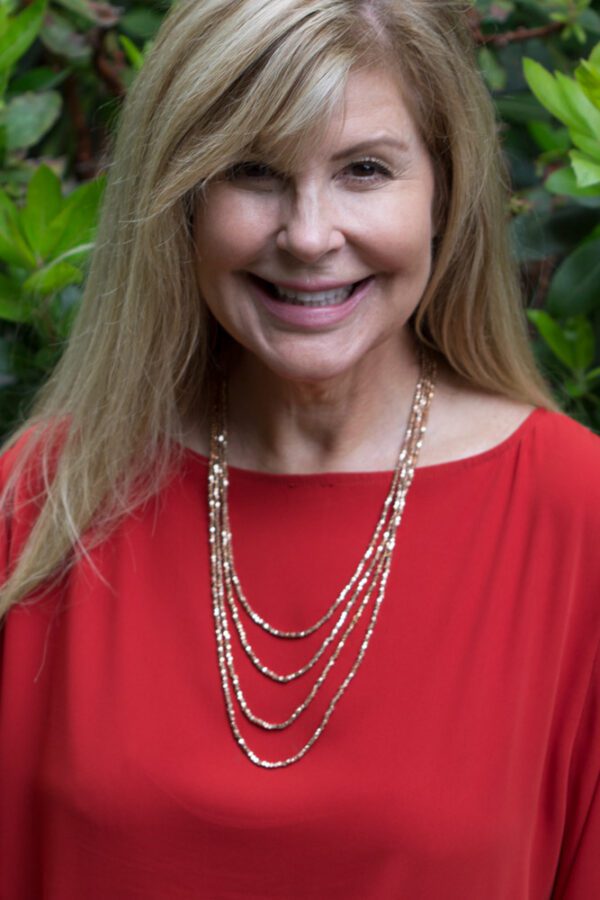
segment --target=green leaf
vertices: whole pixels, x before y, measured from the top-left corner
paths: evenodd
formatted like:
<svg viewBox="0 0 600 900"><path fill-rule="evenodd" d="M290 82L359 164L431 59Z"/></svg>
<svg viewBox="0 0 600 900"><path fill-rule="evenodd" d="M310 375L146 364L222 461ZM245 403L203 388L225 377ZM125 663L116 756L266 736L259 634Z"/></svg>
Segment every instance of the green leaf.
<svg viewBox="0 0 600 900"><path fill-rule="evenodd" d="M42 164L37 170L29 182L27 196L27 204L21 211L20 216L24 231L32 248L41 260L45 259L49 251L52 238L49 239L49 225L59 214L63 205L60 180L48 166Z"/></svg>
<svg viewBox="0 0 600 900"><path fill-rule="evenodd" d="M152 10L139 6L123 15L120 22L120 26L122 30L132 37L144 40L148 40L153 38L162 24L163 16Z"/></svg>
<svg viewBox="0 0 600 900"><path fill-rule="evenodd" d="M56 0L57 3L67 9L91 21L94 21L88 0Z"/></svg>
<svg viewBox="0 0 600 900"><path fill-rule="evenodd" d="M484 47L479 50L478 57L478 64L482 74L490 90L495 91L503 90L506 86L507 80L507 74L504 68L501 66L496 57L489 48Z"/></svg>
<svg viewBox="0 0 600 900"><path fill-rule="evenodd" d="M62 104L62 99L60 93L49 91L40 94L26 93L15 98L8 104L6 118L6 134L7 146L8 150L25 149L37 144L56 122L60 115Z"/></svg>
<svg viewBox="0 0 600 900"><path fill-rule="evenodd" d="M580 371L587 369L593 362L595 354L595 337L593 328L590 322L584 315L569 318L564 325L564 332L567 339L572 343L574 350L575 364L575 368Z"/></svg>
<svg viewBox="0 0 600 900"><path fill-rule="evenodd" d="M25 323L31 321L31 315L28 309L16 301L10 299L6 299L0 295L0 319L6 321L17 323Z"/></svg>
<svg viewBox="0 0 600 900"><path fill-rule="evenodd" d="M50 224L49 247L48 252L55 258L83 245L92 240L94 234L105 184L104 176L81 186L74 191L64 200L61 212Z"/></svg>
<svg viewBox="0 0 600 900"><path fill-rule="evenodd" d="M36 260L21 231L19 216L18 210L6 194L0 189L0 259L19 268L32 269L36 267Z"/></svg>
<svg viewBox="0 0 600 900"><path fill-rule="evenodd" d="M126 54L128 60L135 70L138 71L142 68L144 61L144 55L128 37L124 35L120 35L119 40Z"/></svg>
<svg viewBox="0 0 600 900"><path fill-rule="evenodd" d="M585 396L588 392L589 388L587 383L583 378L579 377L576 379L567 378L564 382L564 388L568 396L572 399L576 400Z"/></svg>
<svg viewBox="0 0 600 900"><path fill-rule="evenodd" d="M18 15L10 20L0 39L0 70L8 70L19 60L33 43L38 35L41 28L46 10L47 0L36 0Z"/></svg>
<svg viewBox="0 0 600 900"><path fill-rule="evenodd" d="M590 137L579 132L571 128L570 135L572 140L576 147L592 158L597 159L600 163L600 140L594 137Z"/></svg>
<svg viewBox="0 0 600 900"><path fill-rule="evenodd" d="M538 102L531 94L527 93L499 96L496 100L496 106L500 115L503 120L519 125L527 124L531 119L540 120L544 118L550 120L550 116L545 107Z"/></svg>
<svg viewBox="0 0 600 900"><path fill-rule="evenodd" d="M592 186L600 183L600 164L582 154L577 151L571 151L569 154L576 177L578 186L584 188Z"/></svg>
<svg viewBox="0 0 600 900"><path fill-rule="evenodd" d="M588 97L593 103L600 108L600 66L595 65L586 60L581 60L575 72L575 76L578 82L582 87Z"/></svg>
<svg viewBox="0 0 600 900"><path fill-rule="evenodd" d="M44 268L35 273L26 280L23 287L27 291L38 294L51 294L56 292L71 284L80 284L84 280L84 276L80 269L66 262L58 262Z"/></svg>
<svg viewBox="0 0 600 900"><path fill-rule="evenodd" d="M571 167L566 167L555 171L546 179L545 186L548 191L554 194L570 196L579 199L600 197L600 189L596 187L582 188L578 186L575 174Z"/></svg>
<svg viewBox="0 0 600 900"><path fill-rule="evenodd" d="M40 34L42 41L47 48L57 55L76 62L90 60L92 53L91 48L84 36L75 29L65 17L53 12L47 16Z"/></svg>
<svg viewBox="0 0 600 900"><path fill-rule="evenodd" d="M578 17L578 22L585 32L590 32L594 34L600 34L600 17L597 12L591 9L584 9Z"/></svg>
<svg viewBox="0 0 600 900"><path fill-rule="evenodd" d="M535 208L526 213L515 216L510 224L520 263L547 259L550 255L561 258L574 249L589 236L599 218L596 210L584 208L578 204L564 203L547 212Z"/></svg>
<svg viewBox="0 0 600 900"><path fill-rule="evenodd" d="M20 286L12 281L4 275L0 273L0 319L13 322L21 323L29 321L30 315L26 304L23 303L20 297Z"/></svg>
<svg viewBox="0 0 600 900"><path fill-rule="evenodd" d="M72 329L72 326L81 302L82 290L81 286L70 285L53 296L46 305L46 308L50 314L54 330L59 337L67 339Z"/></svg>
<svg viewBox="0 0 600 900"><path fill-rule="evenodd" d="M554 76L548 72L538 63L530 59L524 59L523 64L526 79L532 91L541 103L557 118L579 135L578 142L586 138L600 142L600 112L588 98L582 86L574 80L558 72ZM581 147L587 152L587 147Z"/></svg>
<svg viewBox="0 0 600 900"><path fill-rule="evenodd" d="M118 22L120 17L120 11L115 7L103 2L92 2L92 0L55 0L65 8L96 24L100 24L106 27L112 26Z"/></svg>
<svg viewBox="0 0 600 900"><path fill-rule="evenodd" d="M37 169L29 181L27 195L27 205L42 208L37 211L38 223L44 227L45 223L51 221L61 210L63 203L60 179L49 166L42 164Z"/></svg>
<svg viewBox="0 0 600 900"><path fill-rule="evenodd" d="M527 130L538 146L542 151L564 153L571 147L571 140L567 128L554 128L549 123L537 120L527 122Z"/></svg>
<svg viewBox="0 0 600 900"><path fill-rule="evenodd" d="M575 354L573 346L565 336L560 326L547 312L540 310L530 310L527 314L529 319L533 322L542 338L546 344L557 358L566 366L571 369L575 368Z"/></svg>
<svg viewBox="0 0 600 900"><path fill-rule="evenodd" d="M576 130L594 137L600 142L600 111L594 105L587 96L581 85L573 79L566 76L560 72L556 72L555 77L566 103L570 109L572 120L577 123Z"/></svg>
<svg viewBox="0 0 600 900"><path fill-rule="evenodd" d="M586 381L591 382L600 379L600 367L594 369L587 372L586 375Z"/></svg>
<svg viewBox="0 0 600 900"><path fill-rule="evenodd" d="M555 316L571 316L590 312L600 307L600 240L592 240L580 246L563 261L556 271L552 279L547 298L547 308Z"/></svg>
<svg viewBox="0 0 600 900"><path fill-rule="evenodd" d="M523 64L524 74L527 82L533 93L542 104L558 119L568 125L580 126L579 117L574 117L571 107L565 98L557 80L545 69L538 63L531 59L524 57Z"/></svg>
<svg viewBox="0 0 600 900"><path fill-rule="evenodd" d="M65 70L58 72L46 67L38 67L25 72L21 75L12 79L10 86L10 95L12 96L30 91L37 92L49 90L58 86L67 78L69 73Z"/></svg>

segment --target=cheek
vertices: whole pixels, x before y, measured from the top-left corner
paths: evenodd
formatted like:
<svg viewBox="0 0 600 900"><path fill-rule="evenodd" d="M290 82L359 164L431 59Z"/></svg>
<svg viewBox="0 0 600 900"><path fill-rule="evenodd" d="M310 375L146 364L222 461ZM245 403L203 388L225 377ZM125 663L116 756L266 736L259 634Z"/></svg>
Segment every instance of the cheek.
<svg viewBox="0 0 600 900"><path fill-rule="evenodd" d="M251 197L240 196L229 189L220 190L216 184L210 191L195 217L194 236L196 251L196 269L199 292L209 310L221 327L242 345L248 328L248 304L240 303L239 284L235 280L237 273L249 267L265 245L265 233L264 214Z"/></svg>
<svg viewBox="0 0 600 900"><path fill-rule="evenodd" d="M271 201L225 187L215 186L204 202L196 218L195 241L198 257L198 266L201 277L209 272L225 273L245 266L263 252L271 231L274 212Z"/></svg>
<svg viewBox="0 0 600 900"><path fill-rule="evenodd" d="M428 274L431 261L431 250L433 231L429 217L408 216L403 215L383 222L380 228L373 227L370 242L372 263L374 268L384 273L402 275L407 278L420 277L424 273Z"/></svg>
<svg viewBox="0 0 600 900"><path fill-rule="evenodd" d="M402 271L406 275L421 273L429 268L433 233L432 207L433 203L433 186L427 179L412 183L403 183L382 202L373 203L370 209L363 209L359 227L368 246L369 254L373 266L383 272L393 273Z"/></svg>

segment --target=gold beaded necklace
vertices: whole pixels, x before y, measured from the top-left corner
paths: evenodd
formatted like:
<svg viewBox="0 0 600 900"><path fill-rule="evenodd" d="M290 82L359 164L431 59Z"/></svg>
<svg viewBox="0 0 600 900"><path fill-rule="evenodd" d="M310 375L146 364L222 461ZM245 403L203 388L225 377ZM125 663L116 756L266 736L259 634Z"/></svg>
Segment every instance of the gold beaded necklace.
<svg viewBox="0 0 600 900"><path fill-rule="evenodd" d="M416 387L406 430L387 496L373 535L351 578L328 610L315 624L301 631L283 631L272 626L256 613L246 598L235 568L228 505L226 386L224 382L216 399L212 423L208 486L210 559L213 606L218 662L227 715L234 738L248 759L257 766L269 769L286 767L302 759L321 736L340 698L358 671L370 642L385 593L395 542L426 428L428 413L434 391L436 368L433 359L423 351L420 355L421 371ZM293 724L311 704L333 669L348 639L367 609L375 593L370 618L354 662L329 703L316 730L298 752L284 759L270 761L263 759L251 750L241 732L238 723L236 703L247 720L266 731L284 730ZM241 686L234 659L230 620L237 631L240 646L254 667L268 679L283 684L296 680L309 672L331 647L329 659L304 700L284 722L270 722L257 715L250 709ZM255 625L275 638L286 640L300 640L313 634L339 614L319 648L307 663L297 670L284 674L275 672L261 661L248 639L241 615L241 609Z"/></svg>

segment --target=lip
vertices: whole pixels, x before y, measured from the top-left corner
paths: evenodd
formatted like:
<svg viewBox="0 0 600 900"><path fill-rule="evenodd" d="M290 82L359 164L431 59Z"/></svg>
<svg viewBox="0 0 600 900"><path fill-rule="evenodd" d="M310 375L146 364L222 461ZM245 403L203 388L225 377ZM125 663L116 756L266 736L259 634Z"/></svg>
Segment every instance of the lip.
<svg viewBox="0 0 600 900"><path fill-rule="evenodd" d="M287 290L291 292L317 293L345 288L364 280L367 276L353 279L347 279L343 281L328 281L324 280L320 281L308 279L303 281L288 281L272 279L261 279L269 282L282 290ZM263 276L254 276L261 278Z"/></svg>
<svg viewBox="0 0 600 900"><path fill-rule="evenodd" d="M289 304L275 299L268 294L256 277L247 277L253 295L270 316L280 322L303 330L314 331L339 324L351 316L356 308L367 298L375 282L375 276L369 276L345 302L336 305L313 308ZM270 282L290 291L317 292L345 287L356 282L312 282L310 287L305 283L278 282Z"/></svg>

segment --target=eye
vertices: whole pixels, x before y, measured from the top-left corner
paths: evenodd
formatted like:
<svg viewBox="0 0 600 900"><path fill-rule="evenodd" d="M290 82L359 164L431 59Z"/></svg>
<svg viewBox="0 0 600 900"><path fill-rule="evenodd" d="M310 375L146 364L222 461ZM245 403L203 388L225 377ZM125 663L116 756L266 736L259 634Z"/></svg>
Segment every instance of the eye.
<svg viewBox="0 0 600 900"><path fill-rule="evenodd" d="M250 180L259 182L271 179L277 179L281 177L278 173L265 163L254 161L244 161L233 165L227 170L226 175L227 179L231 181Z"/></svg>
<svg viewBox="0 0 600 900"><path fill-rule="evenodd" d="M370 183L391 178L394 174L389 167L379 160L371 158L368 158L351 162L345 169L345 174L355 181Z"/></svg>

